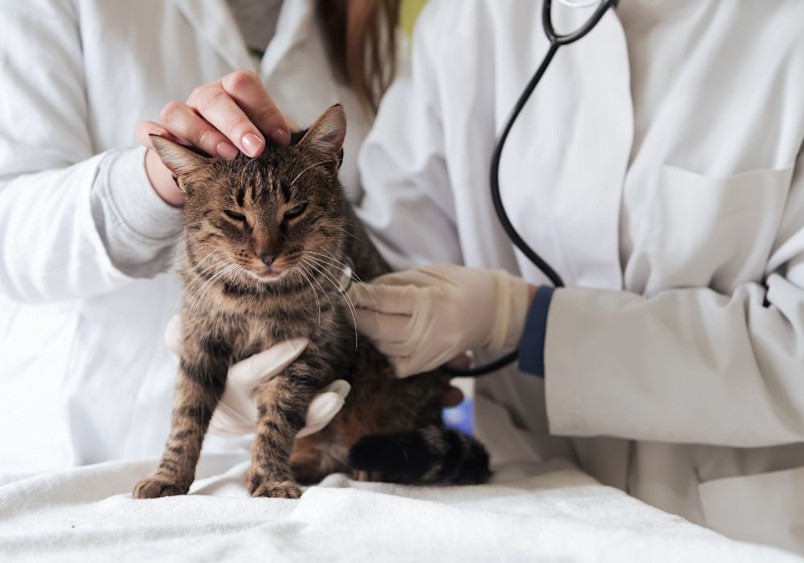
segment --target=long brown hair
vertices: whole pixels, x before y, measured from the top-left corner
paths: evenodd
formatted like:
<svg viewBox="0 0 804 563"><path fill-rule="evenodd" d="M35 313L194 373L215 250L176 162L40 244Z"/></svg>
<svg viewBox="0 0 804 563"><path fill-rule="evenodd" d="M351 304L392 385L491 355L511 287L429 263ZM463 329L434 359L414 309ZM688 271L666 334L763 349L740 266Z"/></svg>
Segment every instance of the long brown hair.
<svg viewBox="0 0 804 563"><path fill-rule="evenodd" d="M372 112L376 112L379 100L395 75L396 67L396 36L399 19L400 0L317 0L317 13L329 48L331 60L343 79Z"/></svg>

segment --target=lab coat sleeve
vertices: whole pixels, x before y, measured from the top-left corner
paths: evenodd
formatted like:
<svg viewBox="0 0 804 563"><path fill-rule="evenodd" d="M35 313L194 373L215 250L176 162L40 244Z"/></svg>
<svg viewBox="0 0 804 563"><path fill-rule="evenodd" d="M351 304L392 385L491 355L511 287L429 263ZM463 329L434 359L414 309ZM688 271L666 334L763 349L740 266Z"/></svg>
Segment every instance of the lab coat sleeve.
<svg viewBox="0 0 804 563"><path fill-rule="evenodd" d="M136 208L129 198L112 199L114 189L129 188L132 181L145 177L142 169L137 177L122 172L132 168L131 161L143 158L138 149L118 150L96 155L91 140L77 8L77 3L65 0L33 0L29 2L0 2L0 82L4 98L0 106L0 290L19 301L42 302L85 297L109 291L131 281L133 277L116 266L114 256L131 258L130 245L143 244L130 227L134 221L126 221L126 212ZM140 199L148 198L149 185L140 186ZM113 181L124 176L132 179L125 185Z"/></svg>
<svg viewBox="0 0 804 563"><path fill-rule="evenodd" d="M145 147L107 151L107 155L101 162L91 190L91 206L93 221L106 251L114 266L129 276L140 278L149 278L168 269L173 262L175 248L184 224L182 211L165 203L150 185L144 166Z"/></svg>
<svg viewBox="0 0 804 563"><path fill-rule="evenodd" d="M402 70L384 97L373 128L364 143L358 158L359 172L364 194L356 213L366 227L371 238L392 267L399 270L436 262L462 263L462 258L454 217L454 204L450 189L451 183L445 157L438 75L433 60L433 54L440 52L439 42L448 37L448 10L440 9L437 1L426 6L418 21L412 44L411 64Z"/></svg>
<svg viewBox="0 0 804 563"><path fill-rule="evenodd" d="M727 296L705 288L672 289L647 298L630 293L576 288L556 289L548 313L545 353L548 419L553 434L580 436L606 435L639 440L746 447L770 446L804 441L804 156L799 156L778 236L768 263L765 284L746 283Z"/></svg>

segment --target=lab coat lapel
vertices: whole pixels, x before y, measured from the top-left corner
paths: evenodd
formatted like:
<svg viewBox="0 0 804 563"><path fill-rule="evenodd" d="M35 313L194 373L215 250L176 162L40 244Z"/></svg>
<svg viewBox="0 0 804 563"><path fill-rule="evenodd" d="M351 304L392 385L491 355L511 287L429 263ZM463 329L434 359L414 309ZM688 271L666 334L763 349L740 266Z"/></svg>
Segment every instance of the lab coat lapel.
<svg viewBox="0 0 804 563"><path fill-rule="evenodd" d="M590 34L578 42L562 48L556 56L558 64L566 64L565 73L575 83L567 83L565 88L575 88L578 99L577 114L571 127L565 127L565 137L559 140L567 149L566 163L573 163L565 168L564 179L554 199L559 244L567 260L568 282L573 285L618 289L622 288L622 273L619 264L619 227L623 186L633 139L633 108L630 90L630 68L624 32L615 12L609 11ZM593 10L572 8L558 4L554 9L556 30L565 32L581 27Z"/></svg>
<svg viewBox="0 0 804 563"><path fill-rule="evenodd" d="M247 51L241 35L234 30L240 29L227 5L225 0L172 0L191 24L197 29L233 70L247 69L256 70L256 66Z"/></svg>
<svg viewBox="0 0 804 563"><path fill-rule="evenodd" d="M278 67L293 47L302 42L311 34L316 32L314 19L315 13L314 5L312 0L284 0L282 5L275 35L269 44L261 64L261 71L264 76L274 73Z"/></svg>
<svg viewBox="0 0 804 563"><path fill-rule="evenodd" d="M337 88L323 38L317 26L314 0L284 0L277 27L277 32L269 45L261 64L260 75L279 109L292 108L292 112L286 115L300 124L311 124L328 105L344 101Z"/></svg>

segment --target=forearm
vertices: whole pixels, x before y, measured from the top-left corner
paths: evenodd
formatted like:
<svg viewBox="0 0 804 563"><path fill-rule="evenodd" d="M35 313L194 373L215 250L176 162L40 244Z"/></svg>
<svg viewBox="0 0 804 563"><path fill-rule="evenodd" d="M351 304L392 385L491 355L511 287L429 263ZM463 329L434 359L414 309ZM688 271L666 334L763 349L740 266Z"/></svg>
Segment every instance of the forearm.
<svg viewBox="0 0 804 563"><path fill-rule="evenodd" d="M648 299L631 293L572 288L557 290L552 300L546 333L545 356L548 414L552 433L579 436L608 435L630 439L752 447L768 446L801 441L804 437L804 363L801 353L804 346L804 290L777 274L768 278L768 290L756 284L745 284L728 297L706 288L669 290Z"/></svg>
<svg viewBox="0 0 804 563"><path fill-rule="evenodd" d="M140 149L106 152L68 167L18 176L0 185L0 288L14 299L29 302L43 302L86 297L110 291L128 283L135 277L152 275L168 266L170 249L180 228L179 211L170 209L165 214L140 212L159 207L152 199L156 197L147 183L143 187L142 178L130 177L124 170L142 156Z"/></svg>
<svg viewBox="0 0 804 563"><path fill-rule="evenodd" d="M148 278L168 269L183 223L181 210L166 203L152 188L144 168L145 148L114 151L101 161L98 173L91 191L92 216L103 244L113 265L128 276L138 278Z"/></svg>
<svg viewBox="0 0 804 563"><path fill-rule="evenodd" d="M130 150L111 151L99 154L96 137L91 130L82 45L80 15L76 3L65 0L29 3L5 3L0 11L0 37L7 39L0 69L4 111L0 111L0 290L19 301L41 302L80 298L110 291L131 281L132 277L148 276L167 266L163 244L169 237L159 223L176 228L177 221L149 212L138 218L143 210L154 210L148 203L149 187ZM130 265L149 264L143 270ZM131 165L116 165L126 159Z"/></svg>

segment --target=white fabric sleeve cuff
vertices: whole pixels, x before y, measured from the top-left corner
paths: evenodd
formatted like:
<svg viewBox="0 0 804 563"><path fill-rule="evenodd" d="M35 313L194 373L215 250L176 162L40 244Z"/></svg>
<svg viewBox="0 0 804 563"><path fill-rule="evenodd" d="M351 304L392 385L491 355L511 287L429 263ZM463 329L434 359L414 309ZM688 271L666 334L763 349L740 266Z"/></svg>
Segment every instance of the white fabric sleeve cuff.
<svg viewBox="0 0 804 563"><path fill-rule="evenodd" d="M144 167L145 147L111 150L99 165L97 175L92 187L91 203L93 216L100 236L111 260L118 269L133 277L151 277L170 268L174 248L183 227L182 211L165 203L152 188Z"/></svg>

